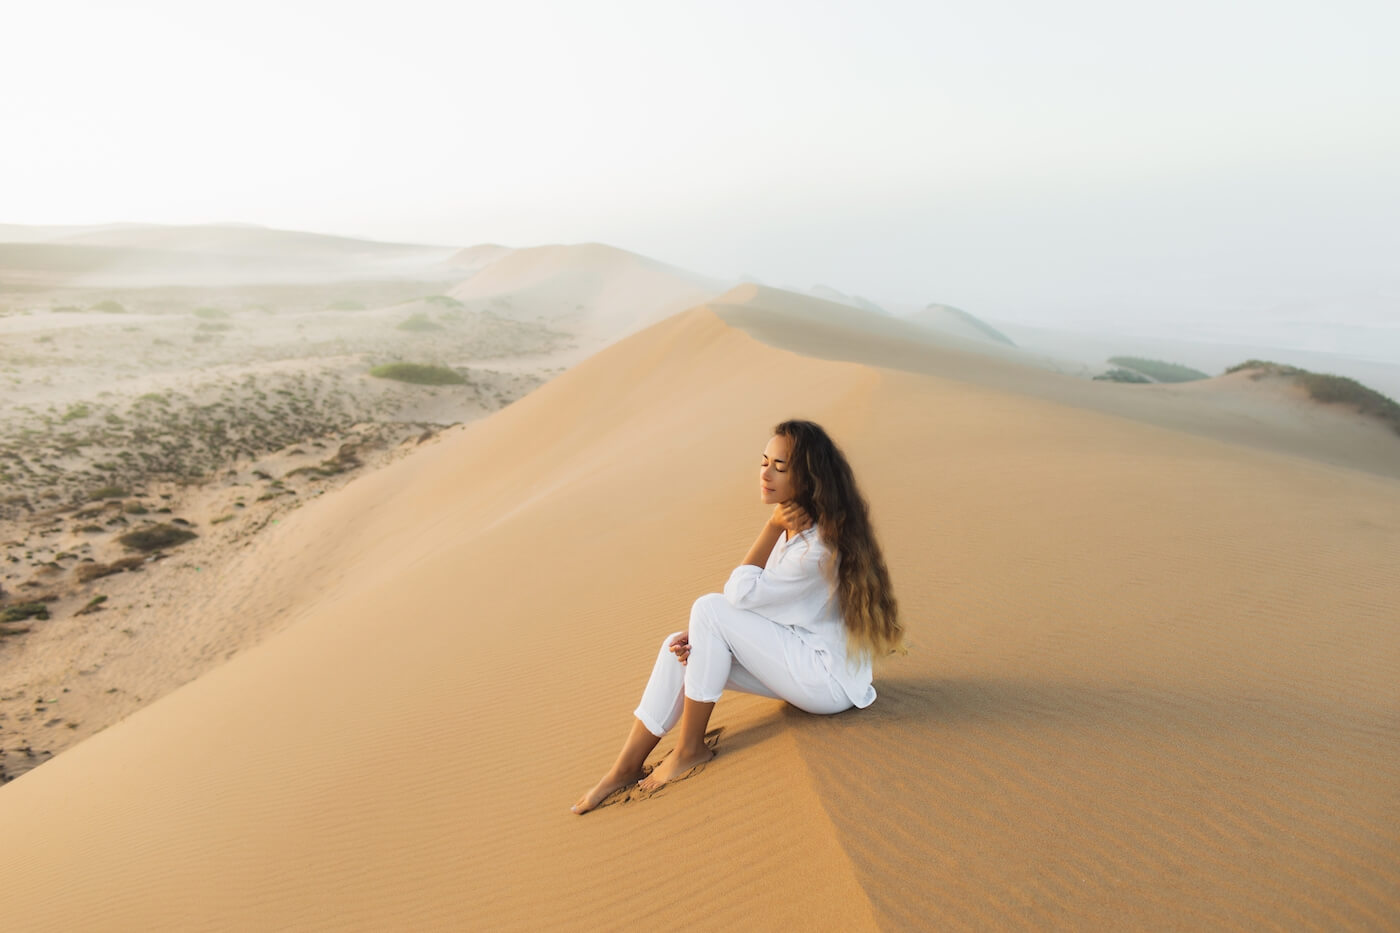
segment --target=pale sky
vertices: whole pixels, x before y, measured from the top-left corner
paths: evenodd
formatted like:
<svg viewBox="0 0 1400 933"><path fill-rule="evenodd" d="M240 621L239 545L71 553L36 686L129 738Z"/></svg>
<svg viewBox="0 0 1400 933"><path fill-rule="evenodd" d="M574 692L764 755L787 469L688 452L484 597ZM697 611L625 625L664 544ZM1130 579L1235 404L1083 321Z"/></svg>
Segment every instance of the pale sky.
<svg viewBox="0 0 1400 933"><path fill-rule="evenodd" d="M1390 0L1183 0L1173 3L994 0L975 2L454 2L69 2L7 4L0 88L0 223L238 222L390 240L463 245L602 241L709 275L804 287L817 283L897 304L949 303L988 317L1032 323L1108 319L1130 323L1206 316L1308 315L1400 326L1400 5Z"/></svg>

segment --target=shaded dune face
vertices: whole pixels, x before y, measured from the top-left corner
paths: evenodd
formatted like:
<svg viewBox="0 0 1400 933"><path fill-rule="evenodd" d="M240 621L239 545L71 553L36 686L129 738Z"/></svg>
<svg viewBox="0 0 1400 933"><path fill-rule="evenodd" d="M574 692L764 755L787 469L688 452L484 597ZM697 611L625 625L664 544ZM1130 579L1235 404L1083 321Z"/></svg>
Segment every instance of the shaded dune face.
<svg viewBox="0 0 1400 933"><path fill-rule="evenodd" d="M1395 786L1400 746L1393 686L1400 672L1392 559L1400 543L1400 486L1397 481L956 377L798 354L760 341L701 306L617 342L503 410L295 512L269 565L302 581L287 598L296 623L271 639L0 789L0 824L25 845L0 848L7 912L41 929L581 928L674 921L682 875L708 893L686 927L854 929L1384 927L1395 914L1400 862ZM791 416L820 421L847 451L872 508L912 648L877 668L874 707L823 718L757 697L725 696L711 723L724 729L717 758L697 777L577 819L567 808L613 759L662 636L683 626L695 598L718 589L770 512L754 502L752 476L773 423Z"/></svg>

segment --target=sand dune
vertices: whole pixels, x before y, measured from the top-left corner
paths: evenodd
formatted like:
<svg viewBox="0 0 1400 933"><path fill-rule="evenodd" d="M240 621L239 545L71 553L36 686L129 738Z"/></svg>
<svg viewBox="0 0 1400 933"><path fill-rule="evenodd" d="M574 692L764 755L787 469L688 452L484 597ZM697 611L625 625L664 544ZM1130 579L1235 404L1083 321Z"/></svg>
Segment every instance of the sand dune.
<svg viewBox="0 0 1400 933"><path fill-rule="evenodd" d="M467 274L473 274L486 266L512 252L511 248L493 244L480 244L475 246L465 248L453 253L447 262L453 268Z"/></svg>
<svg viewBox="0 0 1400 933"><path fill-rule="evenodd" d="M946 305L931 304L914 312L907 319L937 331L971 339L980 340L1011 346L1015 346L1014 342L995 328L971 314L961 309Z"/></svg>
<svg viewBox="0 0 1400 933"><path fill-rule="evenodd" d="M391 243L238 224L182 225L117 224L91 228L26 228L15 225L0 226L0 279L10 283L47 286L219 285L414 276L456 279L461 273L447 266L456 249L452 247Z"/></svg>
<svg viewBox="0 0 1400 933"><path fill-rule="evenodd" d="M798 332L757 305L788 300L755 289L669 318L607 348L503 410L293 513L264 554L290 628L0 789L0 869L9 924L28 929L529 929L618 927L880 929L1390 928L1400 908L1400 649L1392 557L1400 544L1400 484L1394 479L1157 425L1148 403L1136 419L1041 394L1056 376L1031 370L1021 385L980 357L943 350L930 366L835 330ZM757 697L727 696L716 709L720 756L694 778L579 818L566 809L612 760L661 636L683 625L692 600L719 587L767 516L754 490L757 459L773 423L790 415L818 419L844 444L870 498L910 635L911 653L878 669L874 707L816 718ZM831 333L857 362L794 353L778 343L835 353Z"/></svg>
<svg viewBox="0 0 1400 933"><path fill-rule="evenodd" d="M494 313L513 319L542 323L590 339L616 340L723 292L729 285L615 247L594 243L571 245L551 245L510 251L481 268L449 294L474 308L487 307Z"/></svg>
<svg viewBox="0 0 1400 933"><path fill-rule="evenodd" d="M1247 376L1227 376L1190 383L1135 385L1096 381L1055 371L1059 361L997 344L932 333L909 322L885 319L789 292L749 284L738 286L709 305L724 320L775 346L821 358L851 361L940 377L971 385L1105 413L1130 421L1145 422L1229 444L1241 444L1400 479L1400 450L1394 430L1379 420L1362 417L1340 405L1322 405L1303 397L1295 387L1278 379L1251 383Z"/></svg>
<svg viewBox="0 0 1400 933"><path fill-rule="evenodd" d="M825 300L843 304L876 314L890 316L890 312L874 302L860 296L852 296L833 288L821 284L817 284L806 290L806 294Z"/></svg>
<svg viewBox="0 0 1400 933"><path fill-rule="evenodd" d="M1110 356L1136 356L1183 364L1210 373L1219 373L1249 359L1264 359L1297 366L1316 372L1349 377L1392 398L1400 398L1400 350L1393 348L1395 340L1378 340L1373 355L1357 355L1341 349L1304 349L1286 340L1287 331L1280 326L1279 343L1233 339L1225 341L1207 334L1198 334L1190 324L1184 324L1175 339L1137 334L1093 332L1063 327L1047 328L1000 321L995 326L1022 347L1075 363L1086 376L1111 368ZM1317 340L1315 347L1327 347L1326 341ZM1384 331L1377 326L1370 331L1376 335Z"/></svg>

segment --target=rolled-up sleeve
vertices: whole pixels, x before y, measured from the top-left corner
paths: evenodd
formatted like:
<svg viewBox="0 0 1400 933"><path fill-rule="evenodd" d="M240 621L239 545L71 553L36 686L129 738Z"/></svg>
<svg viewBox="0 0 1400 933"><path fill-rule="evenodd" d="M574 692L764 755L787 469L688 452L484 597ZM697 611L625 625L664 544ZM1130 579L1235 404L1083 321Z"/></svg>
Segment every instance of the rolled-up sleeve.
<svg viewBox="0 0 1400 933"><path fill-rule="evenodd" d="M820 572L819 553L814 549L802 560L785 560L766 570L750 564L740 565L732 571L723 591L728 602L737 608L752 610L781 622L779 607L793 608L811 602L815 597L819 602L830 586Z"/></svg>

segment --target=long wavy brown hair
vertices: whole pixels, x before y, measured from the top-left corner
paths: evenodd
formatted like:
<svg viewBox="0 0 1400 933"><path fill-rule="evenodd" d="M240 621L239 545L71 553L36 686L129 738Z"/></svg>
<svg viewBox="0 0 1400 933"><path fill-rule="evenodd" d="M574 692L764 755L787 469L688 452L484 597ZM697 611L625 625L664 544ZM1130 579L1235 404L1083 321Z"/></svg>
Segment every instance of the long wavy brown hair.
<svg viewBox="0 0 1400 933"><path fill-rule="evenodd" d="M903 629L898 620L898 608L883 555L871 525L868 504L857 485L852 470L843 452L818 424L805 420L786 420L774 427L774 434L787 438L792 446L789 456L795 500L816 523L821 537L834 552L835 584L850 655L877 658L903 649ZM830 568L823 569L831 580Z"/></svg>

